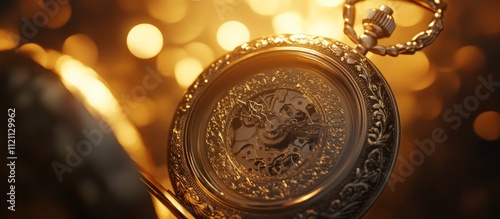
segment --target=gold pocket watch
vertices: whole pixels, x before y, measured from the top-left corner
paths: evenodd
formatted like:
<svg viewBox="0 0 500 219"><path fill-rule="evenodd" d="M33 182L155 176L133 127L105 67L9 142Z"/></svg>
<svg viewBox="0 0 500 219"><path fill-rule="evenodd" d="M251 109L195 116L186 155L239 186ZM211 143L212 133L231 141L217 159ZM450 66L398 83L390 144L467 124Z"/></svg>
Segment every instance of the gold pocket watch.
<svg viewBox="0 0 500 219"><path fill-rule="evenodd" d="M170 133L168 149L168 167L175 195L169 196L170 201L177 202L196 218L360 218L377 198L387 182L396 159L400 136L399 119L394 97L386 81L374 65L364 56L368 51L382 55L411 54L432 42L443 28L443 11L446 5L438 0L415 0L414 2L432 11L435 15L427 30L418 34L409 42L388 47L377 45L377 39L390 36L395 27L391 9L386 6L369 10L363 20L364 32L358 37L353 28L356 0L347 0L344 9L345 32L358 46L354 49L336 40L315 36L286 34L259 38L238 47L210 65L187 90L174 118Z"/></svg>

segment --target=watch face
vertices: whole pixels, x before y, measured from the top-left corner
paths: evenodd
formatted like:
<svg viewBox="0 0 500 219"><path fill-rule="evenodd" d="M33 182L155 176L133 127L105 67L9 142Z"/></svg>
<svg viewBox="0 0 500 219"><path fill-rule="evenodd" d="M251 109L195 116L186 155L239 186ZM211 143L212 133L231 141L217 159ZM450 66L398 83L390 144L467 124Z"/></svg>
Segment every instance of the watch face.
<svg viewBox="0 0 500 219"><path fill-rule="evenodd" d="M374 201L386 183L395 160L399 139L399 125L395 102L386 82L376 68L363 56L341 43L325 38L300 35L281 35L259 39L243 45L215 62L205 70L187 91L174 118L168 149L169 173L177 196L191 212L199 217L256 218L360 217Z"/></svg>

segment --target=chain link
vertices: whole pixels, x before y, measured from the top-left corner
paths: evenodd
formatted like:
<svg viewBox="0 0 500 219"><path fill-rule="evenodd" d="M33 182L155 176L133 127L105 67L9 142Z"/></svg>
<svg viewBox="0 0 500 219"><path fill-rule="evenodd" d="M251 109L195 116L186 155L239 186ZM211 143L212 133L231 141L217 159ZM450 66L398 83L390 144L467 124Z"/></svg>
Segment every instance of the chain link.
<svg viewBox="0 0 500 219"><path fill-rule="evenodd" d="M435 40L444 27L444 19L443 14L447 4L439 0L410 0L410 1L428 9L434 12L434 18L430 23L427 30L417 33L412 39L412 40L405 43L387 46L376 45L370 48L369 51L376 54L383 55L397 56L400 54L412 54L430 44ZM353 5L363 0L346 0L343 11L344 23L344 32L355 44L360 44L360 41L353 27L355 19L355 6Z"/></svg>

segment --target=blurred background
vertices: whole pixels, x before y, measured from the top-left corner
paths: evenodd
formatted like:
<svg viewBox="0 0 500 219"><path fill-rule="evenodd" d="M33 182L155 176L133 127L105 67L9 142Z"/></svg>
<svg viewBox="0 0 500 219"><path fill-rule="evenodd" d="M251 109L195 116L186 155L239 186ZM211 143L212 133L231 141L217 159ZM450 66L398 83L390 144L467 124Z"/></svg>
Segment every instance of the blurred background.
<svg viewBox="0 0 500 219"><path fill-rule="evenodd" d="M0 4L0 51L12 51L1 57L1 62L8 63L22 55L58 75L64 85L85 107L93 116L102 118L110 126L123 149L134 161L145 167L166 187L170 187L166 163L166 150L168 133L173 116L184 91L205 67L238 45L257 37L285 33L304 33L328 37L354 46L343 33L342 0L147 0L143 1L125 0L19 0L3 0ZM383 74L394 92L400 113L402 136L398 159L388 186L364 218L500 218L500 198L500 54L500 2L496 0L448 0L445 15L445 29L432 45L413 55L390 57L367 55ZM356 4L358 34L362 29L360 21L366 10L384 4L393 8L397 27L392 37L378 41L384 45L407 42L418 32L426 29L433 13L410 3L399 1L367 1ZM172 218L169 212L153 200L158 218Z"/></svg>

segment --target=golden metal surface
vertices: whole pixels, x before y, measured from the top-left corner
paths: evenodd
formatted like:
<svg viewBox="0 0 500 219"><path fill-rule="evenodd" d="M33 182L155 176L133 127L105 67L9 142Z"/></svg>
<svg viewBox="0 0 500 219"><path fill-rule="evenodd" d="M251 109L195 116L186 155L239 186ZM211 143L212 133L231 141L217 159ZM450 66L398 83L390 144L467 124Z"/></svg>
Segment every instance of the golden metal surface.
<svg viewBox="0 0 500 219"><path fill-rule="evenodd" d="M377 69L361 54L341 43L327 38L303 35L279 35L257 39L243 45L210 65L188 90L178 109L173 123L168 151L169 171L176 194L190 211L198 217L247 218L306 218L311 216L340 217L360 217L373 202L384 187L394 163L399 141L399 122L395 102L387 84Z"/></svg>
<svg viewBox="0 0 500 219"><path fill-rule="evenodd" d="M344 6L343 14L344 18L344 33L354 42L358 45L359 51L365 54L368 50L374 54L396 56L400 54L413 54L417 51L431 44L437 37L444 27L444 11L447 4L440 0L413 0L409 1L426 8L434 13L434 18L429 24L427 30L418 33L409 41L405 43L387 46L377 45L377 38L388 37L394 28L394 22L391 16L392 14L392 10L386 6L382 5L380 9L371 9L363 21L363 26L365 27L365 31L358 37L354 29L355 8L355 4L362 0L348 0ZM374 29L378 29L381 31L374 31Z"/></svg>

